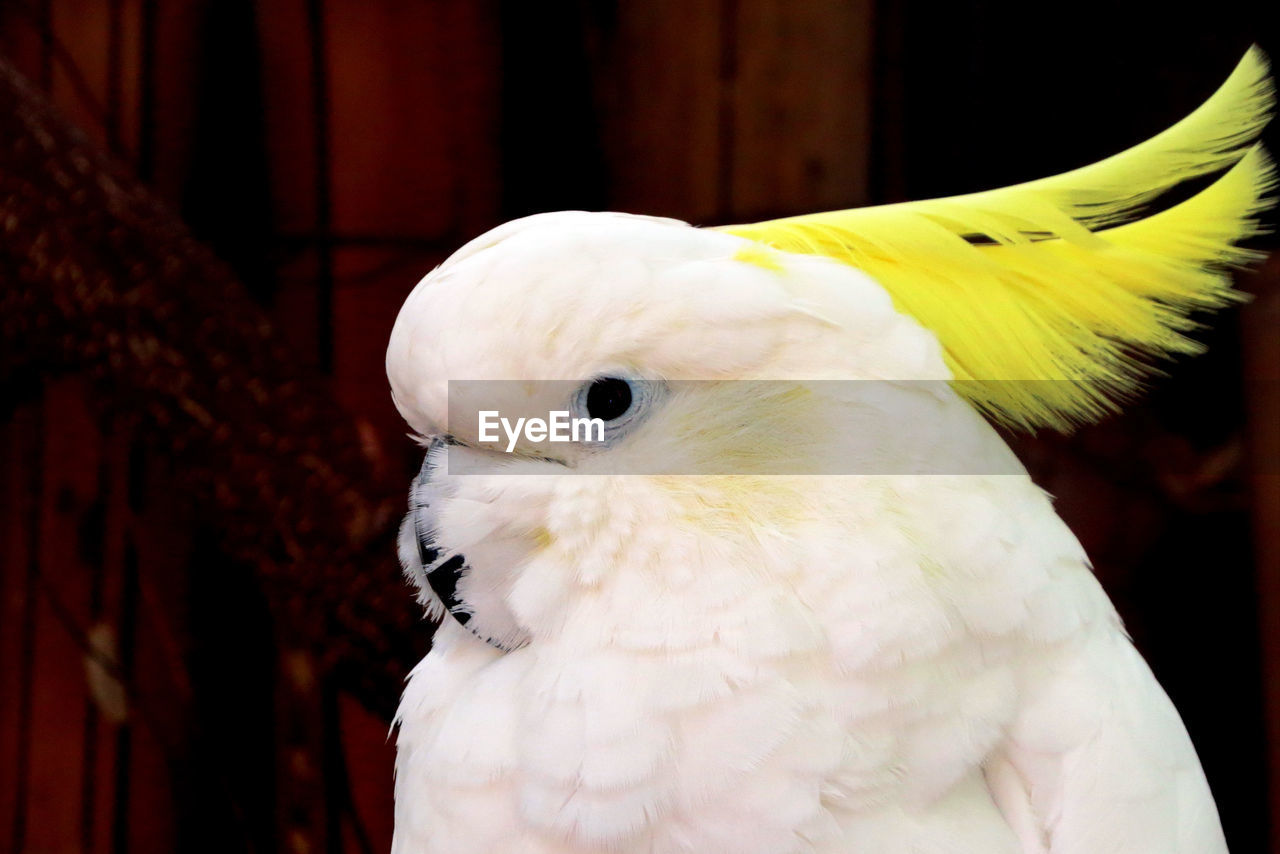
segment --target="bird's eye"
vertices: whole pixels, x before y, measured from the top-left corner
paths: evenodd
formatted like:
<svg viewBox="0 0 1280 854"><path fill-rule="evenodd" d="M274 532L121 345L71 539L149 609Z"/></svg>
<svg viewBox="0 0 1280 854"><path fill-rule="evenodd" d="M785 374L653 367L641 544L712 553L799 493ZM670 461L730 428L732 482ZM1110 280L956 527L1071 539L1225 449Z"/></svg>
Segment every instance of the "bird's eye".
<svg viewBox="0 0 1280 854"><path fill-rule="evenodd" d="M661 395L664 385L658 381L612 376L602 376L589 381L578 387L572 402L573 416L593 420L601 434L599 441L609 444L628 433L641 421Z"/></svg>
<svg viewBox="0 0 1280 854"><path fill-rule="evenodd" d="M601 419L606 422L614 421L624 416L632 408L633 398L631 383L626 380L614 377L604 377L595 380L589 384L586 390L585 409L588 417Z"/></svg>

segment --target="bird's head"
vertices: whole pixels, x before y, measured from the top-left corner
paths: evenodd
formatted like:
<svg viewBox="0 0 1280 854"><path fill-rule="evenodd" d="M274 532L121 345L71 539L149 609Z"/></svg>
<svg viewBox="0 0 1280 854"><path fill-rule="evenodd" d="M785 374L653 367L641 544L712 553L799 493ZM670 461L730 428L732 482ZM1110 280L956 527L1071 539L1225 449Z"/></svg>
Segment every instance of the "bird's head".
<svg viewBox="0 0 1280 854"><path fill-rule="evenodd" d="M718 229L699 229L678 221L607 213L566 212L534 216L506 224L470 242L423 280L406 300L391 335L386 364L396 406L430 448L401 540L401 555L430 607L449 610L477 634L504 648L569 626L573 609L611 584L635 584L630 568L651 566L652 589L676 589L671 577L716 551L726 566L752 566L765 542L837 512L813 475L906 474L957 459L1004 465L1003 450L976 411L1014 428L1068 427L1107 413L1136 388L1153 357L1196 351L1189 314L1236 300L1223 266L1257 258L1234 243L1254 233L1275 181L1271 160L1254 142L1269 115L1272 98L1265 60L1253 50L1214 98L1178 125L1128 152L1063 175L962 197L819 214ZM554 413L599 424L599 440L556 442L547 436ZM1218 179L1171 207L1151 212L1174 185L1214 173ZM698 577L682 583L733 588L743 579ZM643 602L642 589L617 590L617 602Z"/></svg>
<svg viewBox="0 0 1280 854"><path fill-rule="evenodd" d="M895 307L888 293L867 275L829 258L780 252L750 239L669 220L609 213L562 212L519 219L472 241L424 279L407 299L392 333L386 365L396 406L429 448L402 537L402 557L430 607L448 607L478 634L507 648L535 630L548 600L567 602L571 586L599 583L598 573L622 552L668 566L679 551L704 548L712 535L733 549L757 527L804 517L803 476L855 468L859 452L878 470L905 464L922 443L905 440L907 420L937 433L947 406L959 402L944 382L950 375L935 337ZM532 562L552 556L577 568L564 578L542 566L536 585L519 583ZM566 442L513 427L532 418L550 422L562 412ZM572 424L580 419L587 423L574 441ZM885 404L896 389L901 405ZM666 541L641 544L650 534Z"/></svg>

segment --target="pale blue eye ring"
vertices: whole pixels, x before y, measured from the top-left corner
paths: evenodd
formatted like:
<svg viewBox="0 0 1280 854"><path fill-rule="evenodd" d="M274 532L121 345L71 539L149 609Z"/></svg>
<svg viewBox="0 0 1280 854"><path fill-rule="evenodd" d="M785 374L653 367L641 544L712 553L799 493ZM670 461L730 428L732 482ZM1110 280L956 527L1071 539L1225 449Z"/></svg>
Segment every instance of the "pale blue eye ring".
<svg viewBox="0 0 1280 854"><path fill-rule="evenodd" d="M661 382L611 375L602 375L584 383L575 391L571 405L574 417L598 421L605 442L610 442L627 433L637 425L652 408L659 398L663 386Z"/></svg>

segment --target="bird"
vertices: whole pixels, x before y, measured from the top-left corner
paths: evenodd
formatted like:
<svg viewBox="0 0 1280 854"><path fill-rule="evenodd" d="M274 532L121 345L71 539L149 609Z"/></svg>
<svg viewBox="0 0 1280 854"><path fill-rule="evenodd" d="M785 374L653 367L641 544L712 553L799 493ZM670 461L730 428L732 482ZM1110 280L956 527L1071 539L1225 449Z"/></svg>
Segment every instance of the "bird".
<svg viewBox="0 0 1280 854"><path fill-rule="evenodd" d="M1274 164L1258 140L1274 105L1267 60L1255 46L1204 105L1165 132L1106 160L1052 177L974 194L713 227L619 212L556 211L514 220L473 239L423 278L405 300L390 335L385 362L393 401L425 451L396 547L407 576L437 627L430 651L411 672L396 716L395 854L676 854L1217 854L1228 850L1213 797L1182 719L1132 642L1077 540L1009 447L1001 431L1067 430L1112 414L1138 393L1161 359L1199 351L1193 316L1240 302L1229 272L1261 257L1247 246L1277 186ZM556 441L557 427L576 422L586 434Z"/></svg>

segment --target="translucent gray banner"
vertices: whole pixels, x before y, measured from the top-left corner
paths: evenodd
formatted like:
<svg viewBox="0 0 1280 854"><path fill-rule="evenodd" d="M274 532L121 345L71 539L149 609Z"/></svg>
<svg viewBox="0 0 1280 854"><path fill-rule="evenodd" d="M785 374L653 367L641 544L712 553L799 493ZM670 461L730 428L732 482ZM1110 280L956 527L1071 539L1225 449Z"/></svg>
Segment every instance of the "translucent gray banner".
<svg viewBox="0 0 1280 854"><path fill-rule="evenodd" d="M652 380L621 376L583 381L542 380L450 381L445 470L452 475L1022 475L1024 466L970 400L1009 399L1055 401L1078 391L1064 381L1007 381L964 384L953 381L823 380L814 381L698 380Z"/></svg>

